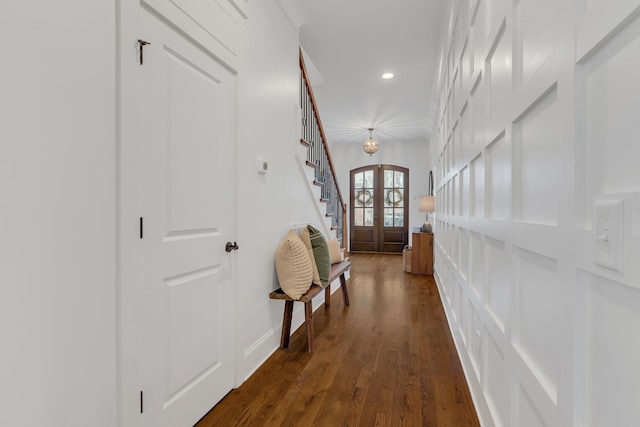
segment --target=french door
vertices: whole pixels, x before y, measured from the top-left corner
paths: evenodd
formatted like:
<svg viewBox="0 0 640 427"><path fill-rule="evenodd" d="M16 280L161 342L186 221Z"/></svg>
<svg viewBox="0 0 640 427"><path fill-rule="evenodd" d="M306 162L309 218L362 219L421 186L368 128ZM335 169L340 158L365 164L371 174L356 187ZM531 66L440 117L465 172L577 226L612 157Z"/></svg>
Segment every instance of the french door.
<svg viewBox="0 0 640 427"><path fill-rule="evenodd" d="M409 170L403 167L388 165L371 165L352 170L350 174L350 251L355 252L371 252L400 253L408 241L408 228L407 224L408 214Z"/></svg>

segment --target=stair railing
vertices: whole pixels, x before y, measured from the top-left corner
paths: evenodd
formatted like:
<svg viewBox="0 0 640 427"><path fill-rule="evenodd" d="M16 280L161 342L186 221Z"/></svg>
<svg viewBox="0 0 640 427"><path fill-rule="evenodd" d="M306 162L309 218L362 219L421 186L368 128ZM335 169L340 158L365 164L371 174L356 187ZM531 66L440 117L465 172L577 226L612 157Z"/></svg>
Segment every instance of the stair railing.
<svg viewBox="0 0 640 427"><path fill-rule="evenodd" d="M326 203L326 215L331 218L332 229L336 231L337 238L342 248L346 248L347 236L346 211L347 207L345 203L337 181L337 177L329 148L311 86L309 82L302 52L300 50L299 59L301 73L300 84L300 100L302 121L301 126L301 143L307 146L307 164L315 167L315 182L321 186L321 202Z"/></svg>

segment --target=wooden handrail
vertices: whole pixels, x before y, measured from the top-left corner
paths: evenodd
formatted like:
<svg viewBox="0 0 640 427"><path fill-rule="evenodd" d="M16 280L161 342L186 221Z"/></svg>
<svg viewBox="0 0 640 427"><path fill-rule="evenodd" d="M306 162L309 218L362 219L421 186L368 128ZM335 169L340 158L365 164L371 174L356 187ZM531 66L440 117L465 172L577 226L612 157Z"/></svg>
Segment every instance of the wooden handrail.
<svg viewBox="0 0 640 427"><path fill-rule="evenodd" d="M346 205L342 196L337 180L337 174L336 174L332 158L328 145L326 137L318 110L314 95L313 90L309 81L308 76L301 49L299 49L299 61L302 74L304 81L305 81L307 90L310 96L312 106L318 125L322 140L328 159L331 172L336 179L335 183L341 205L346 212Z"/></svg>

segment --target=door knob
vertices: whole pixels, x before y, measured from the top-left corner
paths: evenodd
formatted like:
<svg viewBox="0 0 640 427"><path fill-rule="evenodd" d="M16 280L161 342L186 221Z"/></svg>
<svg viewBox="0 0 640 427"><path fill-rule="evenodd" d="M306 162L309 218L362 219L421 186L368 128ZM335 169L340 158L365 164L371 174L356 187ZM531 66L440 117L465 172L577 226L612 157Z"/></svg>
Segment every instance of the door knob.
<svg viewBox="0 0 640 427"><path fill-rule="evenodd" d="M233 243L229 242L227 242L225 248L226 252L230 252L233 250L238 250L239 248L240 247L236 244L238 243L234 241Z"/></svg>

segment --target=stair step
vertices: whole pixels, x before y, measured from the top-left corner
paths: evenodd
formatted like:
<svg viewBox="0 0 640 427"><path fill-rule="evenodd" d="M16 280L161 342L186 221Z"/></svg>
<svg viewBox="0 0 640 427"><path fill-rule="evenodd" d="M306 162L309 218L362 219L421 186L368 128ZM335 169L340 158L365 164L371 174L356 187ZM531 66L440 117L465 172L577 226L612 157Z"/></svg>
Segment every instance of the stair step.
<svg viewBox="0 0 640 427"><path fill-rule="evenodd" d="M320 166L319 165L308 160L306 161L306 165L315 169L316 169Z"/></svg>
<svg viewBox="0 0 640 427"><path fill-rule="evenodd" d="M324 184L321 182L317 180L314 180L313 182L313 186L314 185L322 187Z"/></svg>
<svg viewBox="0 0 640 427"><path fill-rule="evenodd" d="M300 141L301 144L307 147L311 147L312 145L312 143L301 138Z"/></svg>
<svg viewBox="0 0 640 427"><path fill-rule="evenodd" d="M336 225L332 226L331 225L331 230L337 230L339 227Z"/></svg>
<svg viewBox="0 0 640 427"><path fill-rule="evenodd" d="M318 200L322 203L329 203L330 201L330 199L326 198L321 198Z"/></svg>
<svg viewBox="0 0 640 427"><path fill-rule="evenodd" d="M326 217L334 217L335 215L336 214L332 212L328 212L327 214L326 212Z"/></svg>

